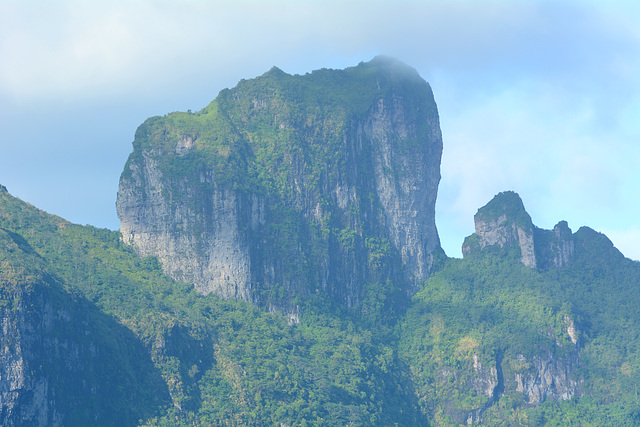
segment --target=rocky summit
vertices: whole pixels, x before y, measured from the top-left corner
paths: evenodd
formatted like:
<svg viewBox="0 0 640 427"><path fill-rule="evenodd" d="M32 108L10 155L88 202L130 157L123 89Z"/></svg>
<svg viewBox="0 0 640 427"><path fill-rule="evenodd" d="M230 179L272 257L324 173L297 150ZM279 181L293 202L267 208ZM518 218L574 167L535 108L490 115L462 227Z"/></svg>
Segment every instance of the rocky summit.
<svg viewBox="0 0 640 427"><path fill-rule="evenodd" d="M327 294L347 307L360 306L368 286L391 279L407 296L415 293L420 283L428 277L442 252L435 224L435 205L440 174L442 140L437 109L430 86L411 67L391 58L381 57L345 70L322 69L305 75L289 75L276 68L257 78L240 82L234 89L223 90L213 102L197 113L176 113L149 119L137 130L131 154L120 179L117 206L124 241L133 245L140 256L156 255L169 277L193 283L199 293L254 302L260 305L293 310L291 301L297 296Z"/></svg>
<svg viewBox="0 0 640 427"><path fill-rule="evenodd" d="M564 220L548 231L535 226L519 195L510 190L498 194L475 214L475 233L465 239L462 259L447 258L440 247L434 217L442 148L437 109L430 87L413 69L393 59L381 57L345 70L320 70L294 77L276 68L222 92L204 110L150 118L139 127L120 180L117 207L122 232L72 224L16 198L0 184L0 426L275 426L640 425L640 405L636 384L640 383L640 263L625 258L604 235L583 226L574 234Z"/></svg>
<svg viewBox="0 0 640 427"><path fill-rule="evenodd" d="M566 221L559 221L552 230L546 230L535 226L525 208L520 196L512 191L506 191L498 194L486 205L478 210L474 217L475 227L475 233L465 239L462 248L463 256L467 257L483 250L493 250L497 249L515 251L523 265L532 268L545 269L566 267L573 263L577 256L576 251L586 250L583 244L576 247L576 242L589 241L588 247L603 244L610 248L614 247L611 241L605 236L587 227L582 227L573 234Z"/></svg>

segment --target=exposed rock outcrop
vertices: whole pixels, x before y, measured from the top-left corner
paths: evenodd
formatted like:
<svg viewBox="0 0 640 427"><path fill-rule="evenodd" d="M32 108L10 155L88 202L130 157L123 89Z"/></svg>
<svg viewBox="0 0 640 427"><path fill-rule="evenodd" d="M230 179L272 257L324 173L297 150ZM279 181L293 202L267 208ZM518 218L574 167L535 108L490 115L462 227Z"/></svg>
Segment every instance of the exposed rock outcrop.
<svg viewBox="0 0 640 427"><path fill-rule="evenodd" d="M464 257L489 247L510 248L514 247L519 249L521 262L526 266L533 268L537 266L534 247L534 227L530 217L526 211L520 198L515 192L507 191L497 195L486 205L478 211L474 217L476 233L465 240L462 250Z"/></svg>
<svg viewBox="0 0 640 427"><path fill-rule="evenodd" d="M481 363L477 354L473 354L473 371L475 375L472 381L472 386L478 394L482 394L492 398L501 380L498 375L498 366L500 365L497 361L495 366L488 368Z"/></svg>
<svg viewBox="0 0 640 427"><path fill-rule="evenodd" d="M526 404L534 405L538 405L548 399L558 401L567 400L573 397L578 390L579 382L574 378L579 360L579 353L576 351L562 358L555 357L549 352L533 356L529 364L531 368L526 371L521 373L515 373L512 384L515 383L515 391L523 393ZM526 362L524 356L518 354L518 360Z"/></svg>
<svg viewBox="0 0 640 427"><path fill-rule="evenodd" d="M504 391L504 379L502 369L502 354L498 354L495 359L495 366L488 369L479 362L478 356L474 353L473 358L473 369L476 376L472 381L473 387L477 393L486 395L488 399L482 406L468 413L466 419L466 424L471 424L481 422L483 413L497 402Z"/></svg>
<svg viewBox="0 0 640 427"><path fill-rule="evenodd" d="M179 113L149 119L137 130L133 150L121 178L117 206L124 241L133 245L140 256L156 255L168 276L193 283L199 292L252 301L267 307L279 307L294 313L292 298L322 291L348 307L361 305L367 285L391 279L407 294L412 294L433 269L435 259L442 255L435 223L435 204L440 174L442 141L437 110L430 87L414 70L390 58L381 57L345 70L320 70L304 76L291 76L275 68L257 79L240 82L236 88L223 91L207 108L195 114Z"/></svg>
<svg viewBox="0 0 640 427"><path fill-rule="evenodd" d="M573 234L566 221L561 221L551 230L545 230L536 228L535 241L536 239L536 257L539 261L539 266L544 269L549 268L561 268L569 266L574 259L575 245Z"/></svg>
<svg viewBox="0 0 640 427"><path fill-rule="evenodd" d="M465 239L462 249L464 257L481 251L487 248L497 248L511 250L516 250L521 261L526 267L543 269L567 267L573 261L575 248L574 237L566 221L561 221L551 230L545 230L534 226L518 194L511 191L507 191L498 194L486 205L479 210L474 217L475 227L475 233Z"/></svg>
<svg viewBox="0 0 640 427"><path fill-rule="evenodd" d="M520 354L516 355L516 360L504 360L506 365L521 367L516 371L508 368L505 374L502 367L503 361L502 356L496 357L495 366L487 368L478 361L478 357L474 354L473 371L475 375L470 384L478 394L487 396L488 400L480 407L468 413L466 417L466 424L472 424L481 422L483 413L489 408L497 403L503 394L509 394L513 396L515 391L522 396L524 405L538 406L546 400L561 401L571 399L579 390L579 383L576 379L576 373L579 363L579 352L577 347L564 356L557 356L548 351L533 356L528 359Z"/></svg>

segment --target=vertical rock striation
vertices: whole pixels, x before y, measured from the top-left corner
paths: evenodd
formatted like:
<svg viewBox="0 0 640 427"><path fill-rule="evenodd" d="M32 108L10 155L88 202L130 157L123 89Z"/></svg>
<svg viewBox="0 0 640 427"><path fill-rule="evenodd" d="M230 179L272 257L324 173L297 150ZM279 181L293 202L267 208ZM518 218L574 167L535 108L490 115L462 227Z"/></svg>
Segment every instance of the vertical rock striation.
<svg viewBox="0 0 640 427"><path fill-rule="evenodd" d="M121 176L117 206L124 241L133 245L140 256L156 255L169 276L192 283L201 294L215 293L225 298L238 298L266 306L293 309L293 298L322 292L348 307L361 305L371 292L390 279L407 295L413 294L434 268L434 262L442 253L435 223L435 203L439 181L442 141L437 110L429 85L411 68L391 58L380 57L345 70L319 70L303 76L291 76L276 68L255 79L241 82L233 89L223 90L211 104L198 113L175 113L149 119L135 132L134 149Z"/></svg>
<svg viewBox="0 0 640 427"><path fill-rule="evenodd" d="M555 225L553 230L545 230L537 228L535 236L536 242L536 256L540 261L540 267L544 269L553 268L561 268L569 266L574 259L575 245L573 234L566 221L561 221Z"/></svg>

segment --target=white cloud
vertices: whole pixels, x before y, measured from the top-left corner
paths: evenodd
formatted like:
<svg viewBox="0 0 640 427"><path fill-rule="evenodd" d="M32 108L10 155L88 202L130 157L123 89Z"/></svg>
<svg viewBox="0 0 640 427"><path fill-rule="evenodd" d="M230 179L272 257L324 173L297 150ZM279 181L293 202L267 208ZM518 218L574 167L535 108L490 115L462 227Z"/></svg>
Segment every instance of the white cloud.
<svg viewBox="0 0 640 427"><path fill-rule="evenodd" d="M124 12L106 8L89 7L78 4L63 3L60 7L42 3L36 7L23 7L5 8L2 19L0 59L4 65L0 72L0 89L16 98L25 97L29 98L52 94L63 95L74 91L93 90L124 71L127 63L136 52L132 50L131 33L123 20Z"/></svg>

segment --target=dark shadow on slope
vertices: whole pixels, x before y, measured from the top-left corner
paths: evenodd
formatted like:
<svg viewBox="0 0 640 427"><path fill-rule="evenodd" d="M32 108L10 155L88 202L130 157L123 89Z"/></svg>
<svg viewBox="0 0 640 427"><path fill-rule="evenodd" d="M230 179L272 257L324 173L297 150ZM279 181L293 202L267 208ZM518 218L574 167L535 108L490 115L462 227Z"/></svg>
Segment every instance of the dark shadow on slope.
<svg viewBox="0 0 640 427"><path fill-rule="evenodd" d="M0 358L0 390L4 398L0 410L0 424L5 425L124 426L137 424L139 420L161 414L160 410L170 402L167 386L143 344L134 333L81 296L64 290L61 282L47 272L41 259L26 241L13 233L0 231L0 293L4 302L0 308L5 327L2 336L3 353Z"/></svg>

